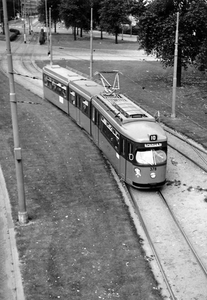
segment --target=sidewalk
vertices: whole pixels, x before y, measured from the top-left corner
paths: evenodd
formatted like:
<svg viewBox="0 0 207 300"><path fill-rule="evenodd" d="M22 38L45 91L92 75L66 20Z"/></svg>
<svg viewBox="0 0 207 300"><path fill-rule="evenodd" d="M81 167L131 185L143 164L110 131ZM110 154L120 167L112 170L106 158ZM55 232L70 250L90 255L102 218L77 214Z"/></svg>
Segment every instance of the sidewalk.
<svg viewBox="0 0 207 300"><path fill-rule="evenodd" d="M18 262L18 254L16 246L14 226L12 219L10 203L4 178L1 167L0 168L0 241L1 239L0 248L0 300L24 300L24 296L20 270Z"/></svg>

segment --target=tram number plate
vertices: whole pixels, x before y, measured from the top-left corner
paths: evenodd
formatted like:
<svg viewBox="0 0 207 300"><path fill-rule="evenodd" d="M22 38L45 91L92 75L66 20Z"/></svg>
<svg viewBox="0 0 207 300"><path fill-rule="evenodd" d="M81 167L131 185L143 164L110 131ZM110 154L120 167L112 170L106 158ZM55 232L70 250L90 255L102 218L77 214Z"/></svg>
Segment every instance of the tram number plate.
<svg viewBox="0 0 207 300"><path fill-rule="evenodd" d="M150 141L157 141L157 135L155 133L154 135L150 135Z"/></svg>
<svg viewBox="0 0 207 300"><path fill-rule="evenodd" d="M150 167L150 171L156 171L158 169L155 167Z"/></svg>

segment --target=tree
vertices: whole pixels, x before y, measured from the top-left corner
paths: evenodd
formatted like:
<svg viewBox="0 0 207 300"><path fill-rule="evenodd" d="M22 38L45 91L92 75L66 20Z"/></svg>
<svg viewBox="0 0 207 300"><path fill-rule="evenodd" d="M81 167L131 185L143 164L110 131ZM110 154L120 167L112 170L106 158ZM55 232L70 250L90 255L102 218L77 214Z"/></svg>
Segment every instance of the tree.
<svg viewBox="0 0 207 300"><path fill-rule="evenodd" d="M56 23L60 21L60 17L59 10L60 0L47 0L47 9L48 25L49 23L49 9L51 6L51 20L53 24L54 22L55 33L56 31ZM45 24L46 22L46 7L45 0L40 0L37 7L38 14L39 18L39 21Z"/></svg>
<svg viewBox="0 0 207 300"><path fill-rule="evenodd" d="M94 0L92 1L93 9L93 27L101 26L100 25L100 12L101 4L100 0ZM101 33L101 37L102 39L102 35ZM101 32L102 34L102 31Z"/></svg>
<svg viewBox="0 0 207 300"><path fill-rule="evenodd" d="M61 17L64 21L66 28L69 28L71 25L74 29L74 40L76 40L76 29L79 28L87 30L91 29L90 28L90 15L91 1L89 0L72 0L64 1L66 0L61 0L60 7L60 13Z"/></svg>
<svg viewBox="0 0 207 300"><path fill-rule="evenodd" d="M173 66L174 60L175 37L176 23L176 12L180 11L179 22L178 60L177 79L177 86L181 86L181 75L182 67L187 68L188 65L194 63L201 50L206 42L207 22L207 4L205 0L154 0L154 1L146 5L140 16L140 11L134 12L136 14L138 21L138 36L140 44L140 48L143 48L147 54L155 54L165 66Z"/></svg>
<svg viewBox="0 0 207 300"><path fill-rule="evenodd" d="M131 0L127 1L128 0L112 0L114 1L108 0L102 0L101 3L101 7L99 11L100 13L100 24L107 32L112 33L115 35L115 42L117 45L118 41L118 37L119 31L121 27L121 24L128 23L130 23L129 19L128 19L130 12L131 5L135 2Z"/></svg>
<svg viewBox="0 0 207 300"><path fill-rule="evenodd" d="M14 18L16 14L17 9L20 10L18 2L17 4L12 0L7 0L6 3L7 4L7 8L8 20L10 20ZM1 14L0 18L0 22L1 22L5 21L3 19L3 5L1 0L0 5L0 14Z"/></svg>

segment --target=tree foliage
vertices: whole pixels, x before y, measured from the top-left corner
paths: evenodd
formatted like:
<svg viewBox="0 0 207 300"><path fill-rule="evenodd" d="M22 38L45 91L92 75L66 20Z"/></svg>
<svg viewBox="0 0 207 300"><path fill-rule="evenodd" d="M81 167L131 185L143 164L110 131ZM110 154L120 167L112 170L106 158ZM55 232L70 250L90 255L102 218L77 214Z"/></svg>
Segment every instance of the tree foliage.
<svg viewBox="0 0 207 300"><path fill-rule="evenodd" d="M51 20L55 27L55 33L56 31L56 23L60 21L60 17L59 10L60 0L47 0L47 1L45 4L45 0L40 0L38 4L37 9L38 13L39 21L45 24L46 24L46 5L47 3L47 9L48 25L49 23L49 9L51 6Z"/></svg>
<svg viewBox="0 0 207 300"><path fill-rule="evenodd" d="M80 28L86 31L90 30L91 12L91 7L93 7L93 26L100 26L100 28L110 33L115 34L115 40L116 44L118 41L117 37L121 27L121 23L130 23L129 18L129 14L133 14L133 6L139 7L136 0L112 0L114 1L106 0L58 0L56 6L53 5L53 10L56 17L64 21L66 28L73 27L74 29L74 39L76 39L76 28ZM44 0L40 0L38 7L39 19L41 22L45 22L45 5ZM49 2L47 3L52 2L56 0L46 0ZM56 20L52 18L55 24Z"/></svg>
<svg viewBox="0 0 207 300"><path fill-rule="evenodd" d="M172 66L174 62L175 35L176 25L176 12L179 12L179 30L178 53L178 72L177 77L179 86L181 83L181 68L184 67L186 68L190 63L194 63L206 43L207 33L207 4L205 0L154 0L154 1L144 6L142 14L138 11L136 13L138 21L138 36L140 44L140 48L142 48L149 54L156 54L161 60L165 66Z"/></svg>
<svg viewBox="0 0 207 300"><path fill-rule="evenodd" d="M64 21L66 28L69 28L71 25L74 29L74 37L76 40L76 27L81 28L87 30L89 30L90 26L90 17L91 1L89 0L71 0L69 1L61 0L60 7L60 13L61 17Z"/></svg>
<svg viewBox="0 0 207 300"><path fill-rule="evenodd" d="M128 1L124 0L112 0L114 1L108 0L102 0L101 3L101 7L99 11L100 13L100 24L103 29L110 33L116 34L115 35L115 43L118 43L118 37L119 29L121 28L121 24L128 23L130 23L129 19L128 19L132 5L135 2L131 0Z"/></svg>
<svg viewBox="0 0 207 300"><path fill-rule="evenodd" d="M7 6L7 10L8 20L10 20L14 18L16 15L18 11L19 13L21 9L20 4L15 2L16 1L11 0L7 0L6 2ZM4 21L3 18L3 4L1 0L0 2L0 23Z"/></svg>

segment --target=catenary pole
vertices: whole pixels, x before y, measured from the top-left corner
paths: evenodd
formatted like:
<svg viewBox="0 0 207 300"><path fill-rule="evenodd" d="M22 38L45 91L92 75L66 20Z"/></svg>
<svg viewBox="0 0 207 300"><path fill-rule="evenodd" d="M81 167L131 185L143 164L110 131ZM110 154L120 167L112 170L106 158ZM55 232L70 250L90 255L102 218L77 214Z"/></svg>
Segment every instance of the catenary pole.
<svg viewBox="0 0 207 300"><path fill-rule="evenodd" d="M14 145L14 153L16 172L17 183L18 199L18 219L21 224L24 224L28 222L28 217L26 209L25 193L24 188L23 163L22 165L22 153L19 141L18 127L17 110L17 106L14 81L13 66L11 50L10 41L7 10L7 4L6 0L3 0L4 23L6 39L7 55L8 68L8 72L10 91L10 96L11 114L13 131Z"/></svg>
<svg viewBox="0 0 207 300"><path fill-rule="evenodd" d="M24 1L24 26L23 24L24 30L24 43L26 43L26 5L25 0Z"/></svg>
<svg viewBox="0 0 207 300"><path fill-rule="evenodd" d="M49 23L50 37L50 65L54 64L53 63L52 48L52 31L51 26L52 28L51 23L51 6L49 9Z"/></svg>
<svg viewBox="0 0 207 300"><path fill-rule="evenodd" d="M45 0L45 9L46 23L46 31L47 39L48 53L49 55L49 40L48 25L48 15L47 4L47 0Z"/></svg>
<svg viewBox="0 0 207 300"><path fill-rule="evenodd" d="M177 70L178 52L178 39L179 21L179 12L177 12L176 32L175 37L175 42L174 59L174 65L173 80L173 84L172 101L172 112L171 117L174 118L176 117L175 108L176 97L177 79Z"/></svg>
<svg viewBox="0 0 207 300"><path fill-rule="evenodd" d="M93 76L93 4L91 4L91 20L90 24L91 22L90 27L90 77L92 80Z"/></svg>

